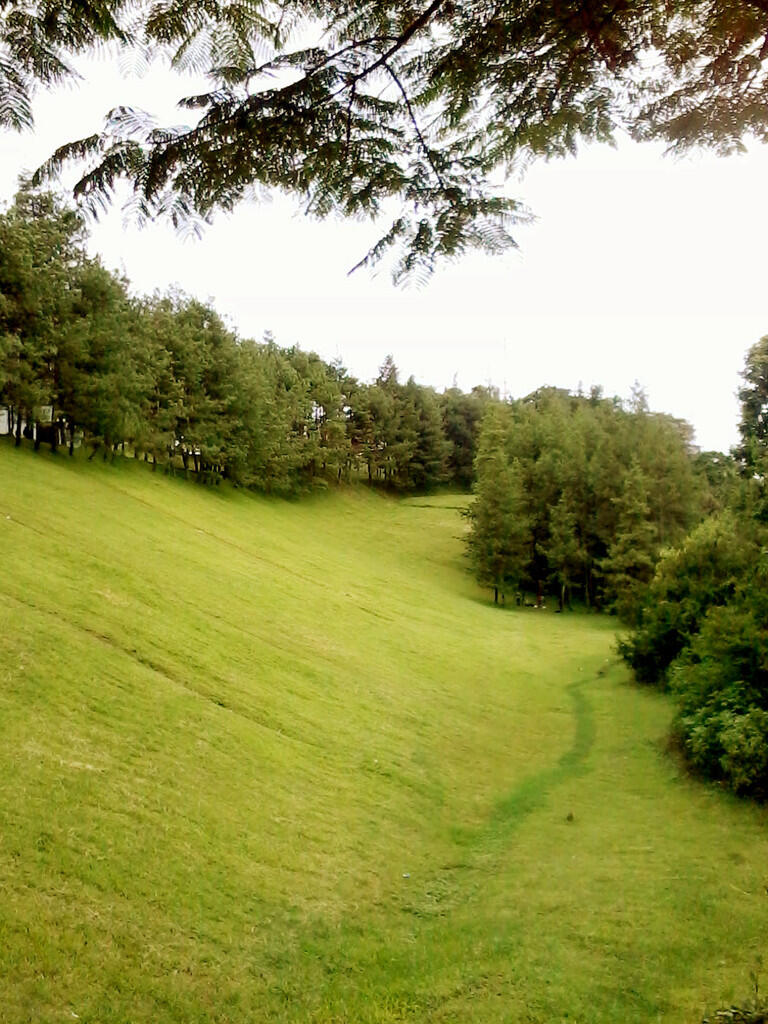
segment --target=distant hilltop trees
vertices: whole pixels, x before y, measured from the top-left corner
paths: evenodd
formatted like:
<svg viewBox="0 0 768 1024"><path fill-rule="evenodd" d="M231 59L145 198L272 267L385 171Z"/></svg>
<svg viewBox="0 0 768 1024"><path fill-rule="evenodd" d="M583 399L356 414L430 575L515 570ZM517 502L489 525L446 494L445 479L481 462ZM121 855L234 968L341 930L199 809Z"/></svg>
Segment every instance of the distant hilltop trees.
<svg viewBox="0 0 768 1024"><path fill-rule="evenodd" d="M401 384L394 362L387 357L375 382L362 384L337 363L328 363L312 352L239 338L211 307L179 292L135 298L126 281L86 255L84 226L77 214L54 195L24 187L0 219L0 426L20 444L23 438L72 451L81 444L106 456L121 448L171 472L187 472L209 482L225 478L236 484L279 494L299 493L325 481L358 477L398 490L424 490L445 483L470 488L476 441L490 389L477 387L469 395L452 388L441 395L411 379Z"/></svg>

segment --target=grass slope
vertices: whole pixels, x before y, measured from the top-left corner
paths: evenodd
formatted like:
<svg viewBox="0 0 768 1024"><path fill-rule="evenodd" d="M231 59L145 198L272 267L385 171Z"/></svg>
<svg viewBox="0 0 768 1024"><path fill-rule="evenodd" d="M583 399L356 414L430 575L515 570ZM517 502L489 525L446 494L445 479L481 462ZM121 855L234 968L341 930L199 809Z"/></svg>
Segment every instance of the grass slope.
<svg viewBox="0 0 768 1024"><path fill-rule="evenodd" d="M0 448L0 1021L144 1022L623 1021L696 1021L707 1008L744 993L749 969L768 936L768 847L765 813L688 780L662 751L671 708L663 698L631 687L613 656L611 621L593 617L495 610L476 589L461 564L461 523L451 499L392 501L355 489L290 504L168 480L128 461L105 467Z"/></svg>

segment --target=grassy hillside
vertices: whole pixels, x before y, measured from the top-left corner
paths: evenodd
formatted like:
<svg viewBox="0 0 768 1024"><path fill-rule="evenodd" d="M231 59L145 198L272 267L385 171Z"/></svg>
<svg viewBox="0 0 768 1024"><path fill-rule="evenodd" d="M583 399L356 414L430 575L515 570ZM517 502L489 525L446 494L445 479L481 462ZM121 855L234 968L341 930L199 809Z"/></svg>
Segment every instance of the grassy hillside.
<svg viewBox="0 0 768 1024"><path fill-rule="evenodd" d="M451 499L393 501L357 489L290 504L170 480L129 462L104 466L18 452L2 443L0 453L0 1022L190 1022L579 1021L697 1021L705 1010L742 994L768 935L768 834L765 813L687 779L662 749L671 709L662 697L631 687L613 655L610 620L491 607L463 569L460 519Z"/></svg>

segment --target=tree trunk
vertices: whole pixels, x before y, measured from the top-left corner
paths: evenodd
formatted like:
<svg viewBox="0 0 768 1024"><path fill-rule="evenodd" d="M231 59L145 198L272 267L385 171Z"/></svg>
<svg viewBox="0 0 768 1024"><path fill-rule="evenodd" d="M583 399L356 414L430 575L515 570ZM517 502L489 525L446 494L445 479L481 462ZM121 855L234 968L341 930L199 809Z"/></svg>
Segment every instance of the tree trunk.
<svg viewBox="0 0 768 1024"><path fill-rule="evenodd" d="M17 410L16 419L15 447L21 447L21 419L20 410Z"/></svg>
<svg viewBox="0 0 768 1024"><path fill-rule="evenodd" d="M498 597L499 593L498 588L497 586L494 586L494 604L498 606Z"/></svg>

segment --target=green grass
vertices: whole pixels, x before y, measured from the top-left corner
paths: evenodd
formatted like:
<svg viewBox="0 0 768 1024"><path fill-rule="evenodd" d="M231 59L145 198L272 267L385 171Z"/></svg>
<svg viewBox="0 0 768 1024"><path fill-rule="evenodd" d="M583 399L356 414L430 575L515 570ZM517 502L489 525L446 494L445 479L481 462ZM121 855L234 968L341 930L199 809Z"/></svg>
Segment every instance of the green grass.
<svg viewBox="0 0 768 1024"><path fill-rule="evenodd" d="M688 779L663 749L672 707L663 697L632 686L613 655L613 623L606 618L493 608L464 570L457 496L394 501L355 488L290 504L171 480L126 460L105 466L0 447L0 1022L335 1022L686 1022L749 991L749 971L768 938L768 835L765 812Z"/></svg>

